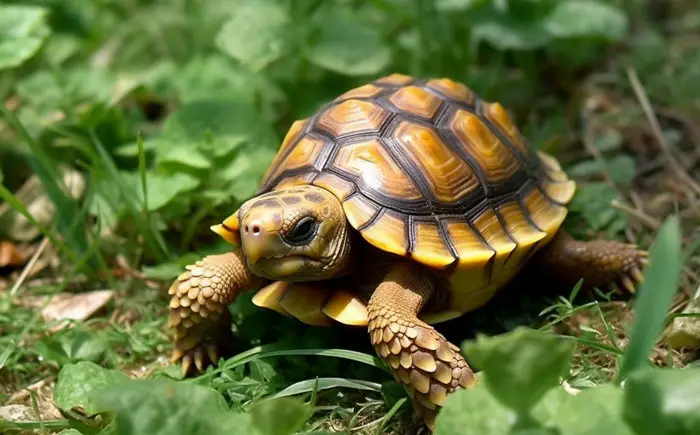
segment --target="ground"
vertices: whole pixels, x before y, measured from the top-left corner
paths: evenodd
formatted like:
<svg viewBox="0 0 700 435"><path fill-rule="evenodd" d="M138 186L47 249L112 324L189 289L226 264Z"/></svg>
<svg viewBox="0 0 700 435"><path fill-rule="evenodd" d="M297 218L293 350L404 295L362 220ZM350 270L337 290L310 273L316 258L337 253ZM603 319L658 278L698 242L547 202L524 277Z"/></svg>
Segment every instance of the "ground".
<svg viewBox="0 0 700 435"><path fill-rule="evenodd" d="M546 1L512 1L507 12L487 2L416 1L407 9L392 1L289 5L282 1L246 2L235 12L220 2L101 1L82 8L41 1L46 13L23 9L16 20L29 23L20 33L9 31L10 56L0 50L0 95L5 107L0 122L0 179L4 185L0 212L0 406L23 405L38 408L38 413L9 428L43 434L69 426L52 401L57 372L71 362L92 361L135 377L178 373L168 362L167 288L182 266L202 254L229 249L208 230L251 194L291 121L307 116L322 102L355 85L390 72L449 77L464 82L487 100L503 102L534 145L555 155L579 186L565 227L579 238L609 237L649 247L664 220L674 212L680 219L686 256L683 275L669 312L681 313L699 285L700 255L695 254L700 191L700 51L697 40L700 13L682 0L639 6L641 2L580 2L570 11ZM388 374L367 362L373 353L364 330L310 328L253 307L247 294L231 307L237 338L235 354L256 346L278 343L290 351L285 355L258 359L205 378L236 408L299 383L307 393L314 378L328 378L306 429L374 434L381 423L386 434L402 434L412 419L407 405L385 422L384 418L402 394ZM524 324L578 338L568 385L581 389L613 380L627 342L634 298L613 294L553 294L543 282L541 293L504 292L482 311L444 325L440 329L457 344L481 332L494 335ZM692 346L678 350L659 339L651 357L658 366L693 365L698 355ZM304 353L313 349L346 349L342 359ZM79 321L54 320L71 308ZM61 179L73 188L70 195L60 191ZM0 35L13 25L0 19ZM19 217L25 206L33 220ZM24 47L32 56L17 59ZM36 39L45 45L31 50Z"/></svg>

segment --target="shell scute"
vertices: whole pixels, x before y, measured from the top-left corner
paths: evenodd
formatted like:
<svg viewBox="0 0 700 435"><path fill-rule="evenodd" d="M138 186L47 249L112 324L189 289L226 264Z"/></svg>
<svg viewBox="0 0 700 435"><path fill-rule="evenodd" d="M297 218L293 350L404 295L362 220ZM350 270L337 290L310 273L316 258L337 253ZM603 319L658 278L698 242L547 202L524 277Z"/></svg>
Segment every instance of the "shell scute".
<svg viewBox="0 0 700 435"><path fill-rule="evenodd" d="M411 85L399 89L388 98L388 101L401 111L421 118L430 119L436 114L442 103L439 98L420 87Z"/></svg>
<svg viewBox="0 0 700 435"><path fill-rule="evenodd" d="M379 191L389 197L411 200L417 200L421 198L421 194L413 180L397 163L383 144L379 138L346 144L339 149L332 163L333 167L350 175L365 188Z"/></svg>
<svg viewBox="0 0 700 435"><path fill-rule="evenodd" d="M330 108L319 118L318 123L319 127L336 137L353 134L373 132L378 132L383 123L388 119L391 113L375 103L357 99L348 99Z"/></svg>
<svg viewBox="0 0 700 435"><path fill-rule="evenodd" d="M442 234L436 222L432 221L418 221L414 223L415 243L412 253L412 257L420 262L436 268L443 268L448 266L453 263L456 259L452 254L445 239Z"/></svg>
<svg viewBox="0 0 700 435"><path fill-rule="evenodd" d="M450 125L451 130L459 139L461 143L470 155L475 159L489 184L497 184L506 181L514 172L518 170L520 165L516 156L506 147L497 138L484 124L477 115L460 109L455 114Z"/></svg>
<svg viewBox="0 0 700 435"><path fill-rule="evenodd" d="M434 90L457 102L465 104L473 104L475 96L473 92L465 85L446 78L442 78L438 79L431 79L426 82L426 86Z"/></svg>
<svg viewBox="0 0 700 435"><path fill-rule="evenodd" d="M432 195L437 201L450 204L482 188L475 173L466 161L460 158L455 153L438 135L434 129L408 121L402 121L391 134L393 141L410 155L411 160L418 166L421 175L427 179Z"/></svg>

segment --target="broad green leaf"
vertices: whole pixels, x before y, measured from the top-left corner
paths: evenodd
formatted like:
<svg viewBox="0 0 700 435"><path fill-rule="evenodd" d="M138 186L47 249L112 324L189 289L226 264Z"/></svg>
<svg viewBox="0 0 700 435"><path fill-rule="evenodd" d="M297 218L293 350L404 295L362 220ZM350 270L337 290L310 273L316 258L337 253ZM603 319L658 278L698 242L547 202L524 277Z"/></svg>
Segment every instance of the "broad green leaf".
<svg viewBox="0 0 700 435"><path fill-rule="evenodd" d="M170 174L165 174L154 172L147 173L146 183L147 195L146 202L148 211L155 211L167 205L181 194L191 191L199 185L200 181L194 176L181 172ZM137 195L138 200L143 204L144 200L144 194L138 173L135 172L131 173L121 173L126 182Z"/></svg>
<svg viewBox="0 0 700 435"><path fill-rule="evenodd" d="M442 12L465 11L484 4L487 0L435 0L435 5L436 9Z"/></svg>
<svg viewBox="0 0 700 435"><path fill-rule="evenodd" d="M39 106L44 106L43 109L55 110L60 108L61 101L65 98L65 92L57 74L47 70L40 70L35 73L27 76L17 83L17 91L18 95L31 104Z"/></svg>
<svg viewBox="0 0 700 435"><path fill-rule="evenodd" d="M534 417L548 427L555 426L561 435L595 435L600 434L635 435L622 419L621 414L623 394L621 390L614 385L608 384L602 386L581 391L578 395L569 395L561 389L554 389L550 391L533 411Z"/></svg>
<svg viewBox="0 0 700 435"><path fill-rule="evenodd" d="M594 139L593 144L599 151L603 153L616 150L620 148L623 142L623 138L621 133L616 130L611 130L603 133L599 136Z"/></svg>
<svg viewBox="0 0 700 435"><path fill-rule="evenodd" d="M379 27L373 24L363 22L348 9L342 8L326 9L318 18L319 32L315 42L310 45L305 54L310 61L317 65L337 73L351 76L377 74L386 68L391 60L391 51L382 39Z"/></svg>
<svg viewBox="0 0 700 435"><path fill-rule="evenodd" d="M623 357L617 379L619 383L633 372L649 365L648 358L664 327L668 311L674 295L678 292L682 263L682 254L681 249L682 237L678 216L671 216L664 221L652 246L649 255L649 265L644 269L645 278L637 292L638 296L634 306L634 316L629 335L629 344Z"/></svg>
<svg viewBox="0 0 700 435"><path fill-rule="evenodd" d="M181 106L165 120L158 146L168 146L166 139L171 141L197 143L210 141L216 142L229 137L233 146L238 146L240 141L247 140L255 144L256 148L260 147L275 148L279 147L277 137L269 123L263 119L253 106L237 100L227 99L213 99L192 101Z"/></svg>
<svg viewBox="0 0 700 435"><path fill-rule="evenodd" d="M518 17L498 8L496 4L490 4L486 7L480 8L472 14L470 21L472 29L471 31L474 45L483 41L500 50L532 50L546 45L551 39L551 35L543 27L540 20L523 20Z"/></svg>
<svg viewBox="0 0 700 435"><path fill-rule="evenodd" d="M280 398L278 399L266 400L256 404L250 409L253 419L253 423L263 435L290 435L295 433L301 428L312 413L310 409L297 399L287 398Z"/></svg>
<svg viewBox="0 0 700 435"><path fill-rule="evenodd" d="M592 231L598 231L614 225L618 227L625 225L628 219L626 214L613 208L611 205L612 200L619 199L620 195L618 191L611 187L606 182L594 182L578 188L569 206L570 210L581 215L590 227Z"/></svg>
<svg viewBox="0 0 700 435"><path fill-rule="evenodd" d="M42 7L18 5L0 5L0 70L17 67L37 53L52 30L46 23L48 11Z"/></svg>
<svg viewBox="0 0 700 435"><path fill-rule="evenodd" d="M458 390L447 396L447 400L445 405L437 416L435 431L436 435L452 435L475 434L503 435L511 433L511 429L516 419L516 413L502 405L482 384L474 388Z"/></svg>
<svg viewBox="0 0 700 435"><path fill-rule="evenodd" d="M566 375L569 367L569 360L573 351L573 343L552 334L537 331L521 327L499 336L487 337L480 334L475 341L467 341L463 346L463 353L478 367L482 370L485 384L493 395L502 403L522 415L526 414L548 390L558 385L560 377Z"/></svg>
<svg viewBox="0 0 700 435"><path fill-rule="evenodd" d="M231 17L223 26L216 39L216 45L222 51L255 71L263 69L272 62L283 56L288 49L292 29L289 18L284 8L277 2L273 0L245 0L238 3Z"/></svg>
<svg viewBox="0 0 700 435"><path fill-rule="evenodd" d="M636 372L630 375L625 384L624 393L624 407L623 414L625 419L638 435L687 435L700 433L700 368L673 369L667 368L653 368Z"/></svg>
<svg viewBox="0 0 700 435"><path fill-rule="evenodd" d="M557 6L545 22L544 26L549 33L557 38L582 37L599 37L611 41L616 41L621 39L626 35L628 26L627 18L624 12L613 6L601 1L589 0L570 0L557 2Z"/></svg>
<svg viewBox="0 0 700 435"><path fill-rule="evenodd" d="M106 369L94 363L85 361L67 365L59 372L54 393L54 401L59 408L65 411L69 411L75 408L79 408L87 415L92 415L99 412L92 399L89 395L94 390L107 386L121 383L127 381L128 377L123 373L117 370Z"/></svg>
<svg viewBox="0 0 700 435"><path fill-rule="evenodd" d="M223 167L217 175L226 183L227 191L231 192L235 192L237 198L247 198L254 194L258 188L260 180L266 171L276 152L275 150L263 148L251 149L248 147L246 150L238 153Z"/></svg>
<svg viewBox="0 0 700 435"><path fill-rule="evenodd" d="M192 264L201 258L201 255L194 253L189 253L170 261L161 263L153 266L144 266L142 269L145 278L159 280L173 280L182 273L185 266L189 264Z"/></svg>
<svg viewBox="0 0 700 435"><path fill-rule="evenodd" d="M631 184L634 179L636 168L634 159L628 155L624 154L620 154L607 161L608 172L614 183L621 186L627 186Z"/></svg>
<svg viewBox="0 0 700 435"><path fill-rule="evenodd" d="M198 57L187 63L184 67L173 79L172 85L176 88L180 100L186 103L192 101L207 99L230 99L239 101L246 104L254 105L257 88L255 77L248 71L241 67L236 65L234 61L222 54L218 54L205 57Z"/></svg>
<svg viewBox="0 0 700 435"><path fill-rule="evenodd" d="M195 435L216 435L229 433L251 433L249 425L250 418L230 412L223 397L214 390L206 387L190 383L184 383L162 379L149 379L124 382L93 392L93 400L100 411L113 413L120 435L135 435L139 434L160 435L182 434Z"/></svg>
<svg viewBox="0 0 700 435"><path fill-rule="evenodd" d="M182 166L195 169L208 169L212 166L208 158L191 143L175 142L169 143L166 138L162 146L158 146L158 152L156 158L156 167Z"/></svg>

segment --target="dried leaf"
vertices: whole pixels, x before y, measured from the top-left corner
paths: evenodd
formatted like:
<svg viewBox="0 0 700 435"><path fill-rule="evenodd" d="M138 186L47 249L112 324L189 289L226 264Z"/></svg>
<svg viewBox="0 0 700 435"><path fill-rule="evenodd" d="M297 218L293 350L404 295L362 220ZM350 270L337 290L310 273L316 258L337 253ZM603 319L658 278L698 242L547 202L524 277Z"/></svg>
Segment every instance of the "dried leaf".
<svg viewBox="0 0 700 435"><path fill-rule="evenodd" d="M113 290L97 290L97 291L75 294L58 294L42 311L42 315L46 321L67 320L86 320L107 304L114 296Z"/></svg>
<svg viewBox="0 0 700 435"><path fill-rule="evenodd" d="M25 255L17 249L16 245L9 241L0 241L0 267L15 267L23 265L27 259Z"/></svg>

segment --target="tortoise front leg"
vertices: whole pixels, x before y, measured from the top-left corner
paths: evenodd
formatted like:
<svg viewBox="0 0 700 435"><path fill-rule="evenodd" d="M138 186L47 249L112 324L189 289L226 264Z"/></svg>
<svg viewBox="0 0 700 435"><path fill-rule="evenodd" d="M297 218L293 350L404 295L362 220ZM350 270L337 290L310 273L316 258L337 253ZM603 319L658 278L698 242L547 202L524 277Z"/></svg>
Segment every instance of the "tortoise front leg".
<svg viewBox="0 0 700 435"><path fill-rule="evenodd" d="M201 372L209 362L216 363L220 349L232 340L229 306L242 290L252 290L261 286L264 281L248 271L245 256L240 248L232 252L205 257L194 264L186 266L187 271L180 275L168 290L172 296L169 306L170 310L168 322L168 326L174 329L174 347L171 359L173 363L182 360L182 371L185 376L193 363Z"/></svg>
<svg viewBox="0 0 700 435"><path fill-rule="evenodd" d="M643 279L642 269L647 263L648 253L635 245L609 240L578 241L561 229L548 245L539 250L533 259L534 263L545 276L551 277L561 284L572 286L582 278L585 287L612 288L623 289L635 294L636 287Z"/></svg>
<svg viewBox="0 0 700 435"><path fill-rule="evenodd" d="M413 401L414 409L423 419L429 429L433 430L435 417L439 408L445 403L446 395L460 388L465 388L474 382L474 374L462 356L458 347L450 343L431 326L418 318L418 314L434 291L434 282L426 271L418 266L412 266L402 263L393 268L373 293L368 304L369 330L372 345L377 353L391 369L395 379L402 384Z"/></svg>

